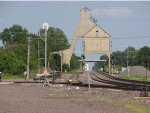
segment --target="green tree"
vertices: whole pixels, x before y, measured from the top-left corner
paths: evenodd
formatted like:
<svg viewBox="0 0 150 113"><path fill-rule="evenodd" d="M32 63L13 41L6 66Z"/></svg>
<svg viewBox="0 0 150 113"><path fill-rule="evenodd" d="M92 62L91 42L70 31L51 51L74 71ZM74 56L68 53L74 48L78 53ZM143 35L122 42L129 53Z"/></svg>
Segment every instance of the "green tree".
<svg viewBox="0 0 150 113"><path fill-rule="evenodd" d="M101 71L101 68L104 68L102 69L106 71L106 65L108 68L108 64L109 60L107 55L102 55L101 57L100 55L100 60L106 60L106 62L96 62L92 68L92 69L97 71Z"/></svg>
<svg viewBox="0 0 150 113"><path fill-rule="evenodd" d="M52 55L49 53L58 51L63 50L69 48L69 46L70 46L66 37L64 33L61 29L52 27L49 27L48 32L47 30L48 47L49 61L49 65L54 68L56 68L60 70L61 58L59 55ZM44 49L45 45L44 47L45 42L42 40L40 40L40 57L44 57L44 53L45 47ZM40 29L40 37L44 39L44 30L42 29ZM44 65L44 60L42 64Z"/></svg>
<svg viewBox="0 0 150 113"><path fill-rule="evenodd" d="M66 72L70 71L70 69L68 64L63 64L62 68L63 72L65 72L68 71Z"/></svg>
<svg viewBox="0 0 150 113"><path fill-rule="evenodd" d="M66 37L63 31L58 28L56 28L50 27L48 30L48 45L52 52L53 51L58 51L63 50L69 48L69 46L70 46Z"/></svg>
<svg viewBox="0 0 150 113"><path fill-rule="evenodd" d="M113 52L111 56L113 56L113 60L114 64L112 65L119 65L124 67L125 65L126 67L126 53L125 52L117 51L115 52Z"/></svg>
<svg viewBox="0 0 150 113"><path fill-rule="evenodd" d="M31 49L30 58L30 69L32 70L36 70L38 66L37 67L38 61L38 56L41 58L44 58L45 45L43 40L39 40L40 46L40 54L38 55L38 40L37 40L39 37L44 39L44 30L41 29L40 32L40 36L31 33L29 34L26 28L21 27L23 26L17 25L13 25L13 26L9 28L5 28L1 34L0 32L0 40L2 40L5 47L4 49L0 49L1 54L4 54L0 56L0 70L5 71L3 70L7 70L8 73L14 74L18 74L23 72L27 65L27 49L28 41L27 37L31 37L31 45L30 51ZM60 68L60 59L61 59L59 55L52 55L49 53L62 50L69 48L69 46L70 46L66 37L64 33L61 29L52 27L51 26L48 30L47 34L48 40L48 58L50 66L61 69ZM75 68L77 68L78 63L77 61L77 57L74 55L73 55L71 63L72 69ZM40 64L43 65L40 67L44 66L44 60L41 60ZM68 67L67 70L69 70Z"/></svg>
<svg viewBox="0 0 150 113"><path fill-rule="evenodd" d="M113 56L113 59L114 65L122 67L126 67L127 65L127 58L128 60L129 65L128 63L128 65L131 66L135 65L135 61L136 53L134 52L136 52L135 48L130 46L131 47L126 48L125 51L121 52L123 51L119 51L113 52L111 56Z"/></svg>
<svg viewBox="0 0 150 113"><path fill-rule="evenodd" d="M131 66L137 65L137 58L136 60L137 50L133 47L130 46L127 48L126 49L124 52L126 53L126 60L125 58L126 62L128 57L128 65Z"/></svg>
<svg viewBox="0 0 150 113"><path fill-rule="evenodd" d="M66 37L64 33L61 29L52 27L49 27L48 31L47 32L48 46L48 52L53 52L63 50L69 48L69 46L70 46ZM39 33L40 31L40 35L44 40L44 31L45 30L41 29L40 29ZM44 46L44 43L43 44Z"/></svg>
<svg viewBox="0 0 150 113"><path fill-rule="evenodd" d="M129 63L128 65L131 66L135 65L137 60L136 56L136 52L137 52L135 48L130 46L131 47L126 48L125 51L116 51L111 54L111 63L112 61L112 56L113 58L113 65L115 69L115 67L120 70L122 66L123 67L126 67L127 65L127 57L128 55L128 59ZM97 64L96 62L93 68L96 70L100 70L100 68L103 68L103 63L102 62L98 62ZM106 65L108 65L108 58L104 58L107 57L103 55L103 56L100 57L100 59L107 59Z"/></svg>
<svg viewBox="0 0 150 113"><path fill-rule="evenodd" d="M147 46L145 46L141 48L140 49L138 52L137 59L138 57L138 65L141 65L149 69L150 69L150 48ZM147 65L146 66L146 64L147 64Z"/></svg>
<svg viewBox="0 0 150 113"><path fill-rule="evenodd" d="M79 61L79 57L77 57L74 53L71 58L70 65L70 69L72 70L79 69L80 65Z"/></svg>
<svg viewBox="0 0 150 113"><path fill-rule="evenodd" d="M1 49L0 52L1 56L0 54L0 71L4 72L5 70L6 73L17 74L22 73L26 65L25 66L25 62L24 64L21 59L18 59L18 56L17 58L14 52L13 52Z"/></svg>
<svg viewBox="0 0 150 113"><path fill-rule="evenodd" d="M13 26L9 28L5 28L3 31L0 35L0 39L2 40L3 44L7 44L6 45L8 44L21 43L22 43L22 44L26 42L27 39L26 38L28 34L28 33L27 29L26 29L19 25L13 25Z"/></svg>
<svg viewBox="0 0 150 113"><path fill-rule="evenodd" d="M5 49L0 51L3 51L3 54L1 58L0 57L1 63L4 62L2 63L4 64L1 64L1 67L5 67L6 72L13 74L18 74L23 72L26 67L27 57L27 43L28 31L26 29L19 25L13 25L13 26L9 28L5 28L1 34L0 35L0 39L2 40L5 47Z"/></svg>

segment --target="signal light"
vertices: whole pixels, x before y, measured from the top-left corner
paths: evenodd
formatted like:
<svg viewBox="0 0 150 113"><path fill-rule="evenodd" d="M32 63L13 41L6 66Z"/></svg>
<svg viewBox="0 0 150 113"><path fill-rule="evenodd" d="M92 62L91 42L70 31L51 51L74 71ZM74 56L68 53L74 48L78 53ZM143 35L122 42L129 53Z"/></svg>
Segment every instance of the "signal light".
<svg viewBox="0 0 150 113"><path fill-rule="evenodd" d="M85 55L81 55L82 59L85 59Z"/></svg>

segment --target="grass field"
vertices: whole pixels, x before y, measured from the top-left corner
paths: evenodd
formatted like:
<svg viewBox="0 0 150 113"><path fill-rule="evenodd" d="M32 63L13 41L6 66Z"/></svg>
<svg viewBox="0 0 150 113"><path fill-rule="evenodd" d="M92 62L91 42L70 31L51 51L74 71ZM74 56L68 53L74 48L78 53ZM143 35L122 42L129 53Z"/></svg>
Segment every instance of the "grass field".
<svg viewBox="0 0 150 113"><path fill-rule="evenodd" d="M131 80L146 81L146 76L141 76L133 75L127 76L129 75L123 75L118 77ZM150 76L147 76L147 81L150 81Z"/></svg>
<svg viewBox="0 0 150 113"><path fill-rule="evenodd" d="M23 77L23 75L14 75L8 74L4 74L2 77L2 79L22 79Z"/></svg>

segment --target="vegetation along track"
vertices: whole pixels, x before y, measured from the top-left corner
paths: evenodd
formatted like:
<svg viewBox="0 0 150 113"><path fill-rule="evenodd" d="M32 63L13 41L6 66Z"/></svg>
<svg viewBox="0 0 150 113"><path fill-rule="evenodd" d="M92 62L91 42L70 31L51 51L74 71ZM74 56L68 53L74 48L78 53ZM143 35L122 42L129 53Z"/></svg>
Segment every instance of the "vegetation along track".
<svg viewBox="0 0 150 113"><path fill-rule="evenodd" d="M100 85L100 86L108 88L118 89L129 90L145 90L146 86L144 80L142 83L141 81L129 80L119 78L112 76L107 73L99 73L92 71L90 74L90 76L92 80L100 83L104 83L106 85ZM150 88L150 84L148 81L147 83L147 89L149 92Z"/></svg>

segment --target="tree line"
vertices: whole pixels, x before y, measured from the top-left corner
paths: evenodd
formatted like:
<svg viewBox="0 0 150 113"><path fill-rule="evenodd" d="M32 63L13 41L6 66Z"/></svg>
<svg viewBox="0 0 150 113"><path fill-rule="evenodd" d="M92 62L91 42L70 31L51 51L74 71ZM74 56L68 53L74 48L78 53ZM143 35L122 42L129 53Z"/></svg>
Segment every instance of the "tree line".
<svg viewBox="0 0 150 113"><path fill-rule="evenodd" d="M0 40L2 41L3 45L4 46L0 47L0 71L12 74L21 74L26 69L27 65L27 58L28 38L26 37L31 37L30 48L31 48L30 61L30 69L33 71L37 71L38 69L38 57L43 58L44 58L44 52L45 50L44 41L40 39L43 38L44 38L44 30L42 29L39 30L38 34L29 33L29 31L25 28L20 25L14 25L12 26L4 29L0 34ZM58 28L50 27L49 28L47 32L48 44L48 58L49 66L57 69L60 70L60 60L61 60L59 55L52 55L49 53L62 50L66 49L70 47L70 45L68 42L67 38L62 30ZM67 64L63 64L63 71L67 69L69 72L69 70L78 69L79 67L79 63L78 61L79 57L78 57L74 54L73 53L71 60L70 68ZM41 59L40 62L40 66L43 67L44 67L44 60ZM39 55L38 52L38 42L40 46L39 47Z"/></svg>
<svg viewBox="0 0 150 113"><path fill-rule="evenodd" d="M119 71L121 70L121 67L127 67L127 65L130 66L143 66L148 69L150 70L150 47L146 46L143 47L139 49L138 50L133 47L129 46L131 47L126 48L124 51L120 51L112 52L111 57L111 66L112 64L114 68ZM98 62L94 64L93 69L94 70L101 71L99 70L104 69L106 72L106 68L108 68L108 57L106 55L102 55L100 58L100 60L104 60L105 58L106 62Z"/></svg>

